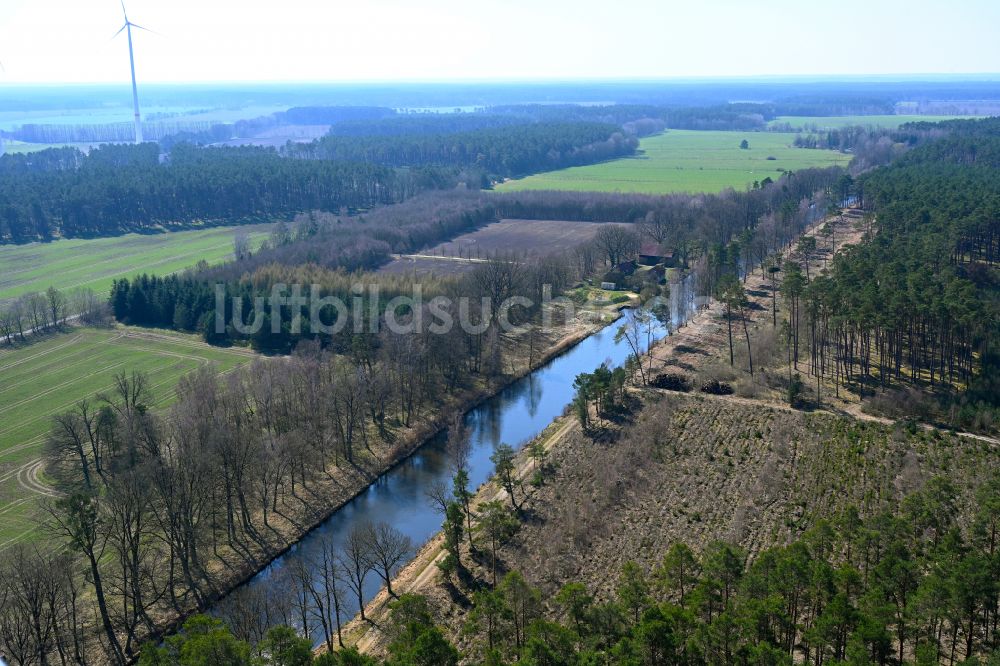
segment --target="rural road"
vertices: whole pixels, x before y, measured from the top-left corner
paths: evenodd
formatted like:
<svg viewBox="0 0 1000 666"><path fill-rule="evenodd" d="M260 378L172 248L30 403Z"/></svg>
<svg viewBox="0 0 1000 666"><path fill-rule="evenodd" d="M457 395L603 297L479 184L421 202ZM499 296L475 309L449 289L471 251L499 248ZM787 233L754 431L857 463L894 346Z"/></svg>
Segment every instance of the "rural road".
<svg viewBox="0 0 1000 666"><path fill-rule="evenodd" d="M63 326L80 319L82 315L76 314L67 317L60 321L58 325ZM18 337L13 334L5 336L0 336L0 343L7 344L11 338ZM23 331L24 336L34 335L36 330L35 328L30 328Z"/></svg>

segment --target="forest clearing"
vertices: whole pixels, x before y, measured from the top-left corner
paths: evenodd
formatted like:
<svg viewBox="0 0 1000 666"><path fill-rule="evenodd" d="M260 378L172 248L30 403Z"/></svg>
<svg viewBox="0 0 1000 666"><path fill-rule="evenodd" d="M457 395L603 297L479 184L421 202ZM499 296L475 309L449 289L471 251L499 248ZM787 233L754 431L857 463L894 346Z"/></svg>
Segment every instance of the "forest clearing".
<svg viewBox="0 0 1000 666"><path fill-rule="evenodd" d="M498 550L497 577L516 571L541 592L541 600L532 612L559 618L560 607L552 601L566 582L581 582L597 604L615 600L622 584L617 574L632 560L646 572L654 569L674 544L684 543L696 553L708 553L718 543L731 544L752 561L765 550L792 542L823 521L836 522L852 505L866 518L887 506L896 506L945 468L948 482L959 489L958 514L971 517L976 493L1000 460L998 447L934 433L909 434L897 428L828 414L811 414L736 403L723 398L672 393L645 396L632 415L596 439L584 434L570 416L542 463L550 470L543 484L531 480L538 463L527 454L521 459L522 479L516 490L520 526ZM444 554L443 539L430 543L393 584L398 592L426 595L436 621L449 628L471 627L468 601L493 578L487 527L473 529L478 545L475 554L463 547L463 561L469 573L463 584L448 583L431 561ZM385 638L376 627L363 631L364 624L351 624L346 633L365 651L379 655L385 648ZM449 631L449 638L468 653L484 649L485 641L464 631ZM473 505L481 512L487 501L510 503L504 491L492 483L479 492ZM376 603L368 611L375 624L385 623Z"/></svg>

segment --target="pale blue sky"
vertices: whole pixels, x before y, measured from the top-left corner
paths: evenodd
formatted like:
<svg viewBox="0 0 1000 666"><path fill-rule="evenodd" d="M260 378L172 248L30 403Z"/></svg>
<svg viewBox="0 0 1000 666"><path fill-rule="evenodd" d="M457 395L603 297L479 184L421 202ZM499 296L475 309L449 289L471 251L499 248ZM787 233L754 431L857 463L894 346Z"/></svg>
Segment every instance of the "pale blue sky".
<svg viewBox="0 0 1000 666"><path fill-rule="evenodd" d="M308 81L653 78L722 76L947 73L1000 73L1000 0L604 0L411 0L129 0L126 5L132 20L162 34L136 34L137 75L140 81ZM108 40L122 23L118 0L0 0L0 82L113 82L129 77L125 36Z"/></svg>

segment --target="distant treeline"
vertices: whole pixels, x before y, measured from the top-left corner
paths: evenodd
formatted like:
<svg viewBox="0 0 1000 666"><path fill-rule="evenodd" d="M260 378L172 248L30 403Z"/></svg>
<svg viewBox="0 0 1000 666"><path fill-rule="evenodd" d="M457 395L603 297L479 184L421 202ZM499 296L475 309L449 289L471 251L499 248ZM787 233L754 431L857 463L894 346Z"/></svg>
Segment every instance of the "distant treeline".
<svg viewBox="0 0 1000 666"><path fill-rule="evenodd" d="M636 133L629 124L652 115L657 116L658 107L626 105L601 107L523 105L505 107L470 113L405 113L382 107L301 107L255 119L215 125L198 131L183 131L158 139L164 151L183 141L204 145L239 138L249 138L269 129L290 125L330 125L329 135L337 137L408 137L450 134L500 128L515 125L528 125L542 122L559 123L600 122L614 125L628 133Z"/></svg>
<svg viewBox="0 0 1000 666"><path fill-rule="evenodd" d="M774 106L753 104L733 104L704 107L687 107L632 104L592 105L559 104L551 105L525 104L494 106L481 111L462 113L401 113L382 107L302 107L252 120L216 125L197 132L182 132L159 139L165 149L181 141L206 144L242 137L250 137L266 129L291 124L330 125L330 135L336 137L403 137L430 136L488 130L517 125L549 125L579 123L603 123L639 136L669 127L677 129L748 130L762 129L775 114Z"/></svg>
<svg viewBox="0 0 1000 666"><path fill-rule="evenodd" d="M799 133L793 141L794 146L802 148L837 150L847 151L852 149L859 143L868 139L872 132L864 127L860 126L850 126L822 131L811 131L807 134ZM889 131L883 133L889 135Z"/></svg>
<svg viewBox="0 0 1000 666"><path fill-rule="evenodd" d="M135 127L133 122L117 122L97 124L26 124L2 134L8 138L31 143L76 143L129 142L135 139ZM183 133L198 135L211 133L214 126L211 122L173 121L142 122L143 137L148 141L158 141L166 137Z"/></svg>
<svg viewBox="0 0 1000 666"><path fill-rule="evenodd" d="M561 122L578 121L599 122L620 125L643 118L662 118L667 107L658 105L644 104L579 105L575 104L554 104L550 105L530 104L492 106L486 109L484 113L525 118L538 122Z"/></svg>
<svg viewBox="0 0 1000 666"><path fill-rule="evenodd" d="M251 119L241 120L231 123L218 123L196 131L180 131L157 138L163 150L168 151L176 144L185 142L201 145L212 144L239 138L253 137L268 130L287 125L330 125L343 122L353 122L387 117L395 114L394 110L382 107L354 106L325 106L321 107L294 107L284 111Z"/></svg>
<svg viewBox="0 0 1000 666"><path fill-rule="evenodd" d="M611 123L624 127L641 120L654 120L663 123L661 128L707 130L755 130L764 128L766 120L773 118L773 110L763 105L751 104L733 104L689 107L648 105L622 104L605 106L559 105L516 105L493 107L487 111L493 113L532 118L537 121L561 122L572 121L586 121Z"/></svg>
<svg viewBox="0 0 1000 666"><path fill-rule="evenodd" d="M480 113L429 114L404 114L368 119L344 121L331 126L329 134L336 137L391 136L405 136L446 134L496 128L529 123L530 119L524 116Z"/></svg>
<svg viewBox="0 0 1000 666"><path fill-rule="evenodd" d="M256 136L265 131L287 125L331 125L331 134L338 136L398 136L463 132L515 124L587 122L609 123L641 136L667 127L677 129L750 131L765 129L766 123L778 116L813 116L891 114L895 103L885 98L850 97L846 98L820 96L773 103L746 102L706 105L652 104L521 104L492 106L472 113L405 113L379 106L302 106L254 118L225 123L187 122L181 118L143 123L145 139L158 141L165 151L182 141L203 145ZM4 134L10 138L39 143L129 141L134 137L132 122L103 124L57 125L27 124Z"/></svg>
<svg viewBox="0 0 1000 666"><path fill-rule="evenodd" d="M169 120L143 120L142 125L144 140L158 141L165 150L180 142L204 144L226 141L238 137L250 137L266 130L285 125L328 125L341 122L387 117L396 113L393 109L382 107L356 106L324 106L320 107L293 107L288 110L254 118L225 123L184 120L182 116ZM0 132L0 136L32 143L77 143L128 142L134 140L134 124L130 122L87 124L24 124L12 130Z"/></svg>
<svg viewBox="0 0 1000 666"><path fill-rule="evenodd" d="M774 116L834 116L857 115L883 115L895 113L895 104L898 98L887 94L847 94L835 95L819 93L795 95L765 105Z"/></svg>
<svg viewBox="0 0 1000 666"><path fill-rule="evenodd" d="M918 121L905 124L900 127L900 131L909 131L919 133L933 132L958 136L965 136L1000 135L1000 116L981 119L955 119L936 122Z"/></svg>
<svg viewBox="0 0 1000 666"><path fill-rule="evenodd" d="M289 216L301 210L319 209L364 208L402 200L421 189L421 171L402 172L373 164L350 164L319 160L293 160L282 158L272 150L257 148L196 148L188 145L175 147L167 162L160 164L157 144L139 145L104 145L86 155L73 150L61 149L26 155L4 155L0 160L0 242L117 234L151 228L209 220L231 221Z"/></svg>
<svg viewBox="0 0 1000 666"><path fill-rule="evenodd" d="M691 81L638 80L551 82L352 83L222 84L217 85L143 84L140 89L141 101L150 106L167 107L182 105L198 108L233 108L251 102L258 105L283 106L339 105L453 109L457 107L503 105L515 100L521 103L550 104L553 100L582 104L604 103L703 106L738 100L762 100L792 104L869 104L876 101L894 103L917 100L935 100L918 104L922 107L962 103L969 100L1000 100L1000 88L995 80L950 78L946 80L814 80L742 79ZM102 108L130 101L121 84L107 85L61 86L9 85L0 101L0 109L14 111Z"/></svg>
<svg viewBox="0 0 1000 666"><path fill-rule="evenodd" d="M396 113L393 109L373 106L303 106L301 107L293 107L283 112L273 114L279 124L294 124L313 125L334 124L353 121L360 121L378 118L390 117Z"/></svg>
<svg viewBox="0 0 1000 666"><path fill-rule="evenodd" d="M932 142L945 136L967 137L968 153L963 159L974 162L976 150L983 149L990 150L990 146L978 146L978 141L970 137L980 137L985 133L1000 133L1000 118L959 119L937 122L918 121L904 124L897 128L875 128L855 125L821 131L812 126L806 134L801 133L794 139L794 145L798 147L863 152L873 144L881 140L911 148L931 144L918 155L927 156L941 150L954 151L960 144L955 140L938 144ZM959 161L950 157L940 156L949 161Z"/></svg>
<svg viewBox="0 0 1000 666"><path fill-rule="evenodd" d="M585 122L524 124L502 121L495 126L459 132L390 136L329 136L315 142L287 149L285 156L272 149L254 147L200 148L181 142L164 157L155 142L141 145L104 145L86 154L74 149L52 149L28 155L0 155L0 242L21 242L58 237L111 235L161 226L182 225L198 221L236 221L290 216L308 210L362 209L403 200L423 190L452 187L463 182L477 189L499 178L587 163L634 153L637 141L621 133L615 125ZM343 115L353 117L382 113L376 108ZM301 115L312 118L311 111L301 110Z"/></svg>
<svg viewBox="0 0 1000 666"><path fill-rule="evenodd" d="M286 149L290 156L352 162L367 162L389 166L445 166L482 169L492 179L591 163L633 153L637 146L637 141L620 133L619 128L611 124L583 122L509 124L458 132L438 132L427 134L412 134L352 136L330 135L308 144L289 145Z"/></svg>
<svg viewBox="0 0 1000 666"><path fill-rule="evenodd" d="M664 129L667 124L659 117L662 108L647 106L621 105L601 107L586 107L569 105L547 106L520 106L498 107L481 112L442 114L407 114L367 120L342 122L332 126L329 132L330 136L404 136L446 134L536 123L603 123L616 126L629 135L642 136Z"/></svg>

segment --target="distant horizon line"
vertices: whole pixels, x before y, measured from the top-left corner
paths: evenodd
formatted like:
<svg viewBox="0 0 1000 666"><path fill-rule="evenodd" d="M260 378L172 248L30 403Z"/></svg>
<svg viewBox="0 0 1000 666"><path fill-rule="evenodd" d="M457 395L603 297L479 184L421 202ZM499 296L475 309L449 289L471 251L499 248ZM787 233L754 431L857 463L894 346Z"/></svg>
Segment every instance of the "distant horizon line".
<svg viewBox="0 0 1000 666"><path fill-rule="evenodd" d="M327 86L386 86L453 85L542 85L694 83L720 83L764 81L777 83L818 81L860 82L974 81L979 82L1000 81L1000 72L927 73L833 74L690 75L655 77L638 76L602 77L550 77L528 78L506 77L485 78L363 79L320 80L316 79L261 80L243 79L215 80L188 80L182 81L152 80L140 82L140 86L220 86L248 85L267 86L294 85ZM75 87L128 85L127 81L109 80L81 81L4 81L0 76L0 88L22 87L71 86Z"/></svg>

